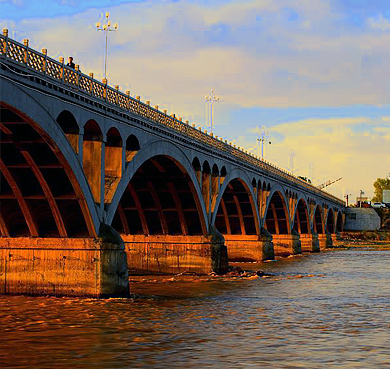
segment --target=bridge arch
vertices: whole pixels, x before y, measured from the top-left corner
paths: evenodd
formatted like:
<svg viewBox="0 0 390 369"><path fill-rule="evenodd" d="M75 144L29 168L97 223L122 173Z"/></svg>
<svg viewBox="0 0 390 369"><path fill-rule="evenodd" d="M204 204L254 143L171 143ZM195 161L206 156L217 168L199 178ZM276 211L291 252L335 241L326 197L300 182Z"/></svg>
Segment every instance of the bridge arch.
<svg viewBox="0 0 390 369"><path fill-rule="evenodd" d="M334 212L332 208L329 208L327 215L326 228L327 231L332 234L335 233L335 217Z"/></svg>
<svg viewBox="0 0 390 369"><path fill-rule="evenodd" d="M1 228L4 236L58 237L96 237L99 229L99 218L83 172L77 159L74 148L66 137L66 133L59 134L56 123L57 119L53 117L27 93L20 91L21 97L9 104L5 101L1 103L1 120L0 127L3 138L0 163L2 175L1 181L2 185ZM59 120L62 125L68 113L64 113ZM27 105L29 109L29 114L23 112ZM24 104L22 107L19 100L23 100ZM15 226L11 223L15 220Z"/></svg>
<svg viewBox="0 0 390 369"><path fill-rule="evenodd" d="M304 198L300 198L297 202L295 209L293 220L293 229L299 233L300 234L307 234L311 232L310 219L307 203Z"/></svg>
<svg viewBox="0 0 390 369"><path fill-rule="evenodd" d="M175 189L170 184L168 188L162 188L154 189L154 197L148 196L155 202L161 198L160 202L165 201L161 195L163 192L170 193L171 200L173 201L173 207L165 209L167 211L174 210L177 214L181 213L179 201L182 204L186 201L192 202L189 193L191 194L199 219L199 223L204 234L208 234L207 214L204 202L203 202L201 189L191 162L186 156L180 148L170 142L163 140L158 140L145 145L127 166L107 211L107 223L112 224L114 220L118 225L118 218L120 210L119 206L122 199L126 194L130 193L134 200L134 192L138 188L132 189L131 181L134 178L139 181L140 171L145 164L145 170L149 167L149 171L159 178L161 183L146 184L151 190L156 186L164 186L167 181L167 177L164 173L164 166L169 165L178 169L171 169L182 183L185 179L188 187L183 189L184 193L177 198L173 193ZM162 204L160 209L158 204L156 207L159 218L157 222L161 223L161 214L164 210L164 204ZM144 223L143 231L146 228ZM189 215L189 209L186 209ZM156 216L152 215L150 219ZM183 215L179 215L179 219ZM167 226L169 232L169 224ZM177 227L173 226L177 231ZM184 199L187 195L187 200Z"/></svg>
<svg viewBox="0 0 390 369"><path fill-rule="evenodd" d="M250 235L259 234L260 230L260 225L257 206L256 199L250 179L246 172L240 169L236 168L226 176L219 192L218 198L216 200L214 209L211 221L211 225L216 227L222 234L246 234Z"/></svg>
<svg viewBox="0 0 390 369"><path fill-rule="evenodd" d="M325 233L325 227L323 211L322 207L319 205L317 205L314 212L313 217L312 224L313 222L313 229L317 234L321 234Z"/></svg>
<svg viewBox="0 0 390 369"><path fill-rule="evenodd" d="M337 213L336 226L336 232L342 232L343 230L343 215L340 209Z"/></svg>
<svg viewBox="0 0 390 369"><path fill-rule="evenodd" d="M265 212L264 227L272 234L290 234L291 230L289 212L286 199L284 195L284 192L278 184L271 192L268 199L266 208Z"/></svg>

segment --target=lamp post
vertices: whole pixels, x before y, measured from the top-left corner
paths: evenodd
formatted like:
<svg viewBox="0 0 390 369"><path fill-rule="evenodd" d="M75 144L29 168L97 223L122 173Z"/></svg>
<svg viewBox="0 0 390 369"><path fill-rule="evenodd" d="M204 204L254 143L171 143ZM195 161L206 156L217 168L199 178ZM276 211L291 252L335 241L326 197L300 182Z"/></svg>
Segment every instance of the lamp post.
<svg viewBox="0 0 390 369"><path fill-rule="evenodd" d="M264 155L264 144L272 144L270 143L272 142L267 140L269 136L268 137L268 132L265 131L265 127L263 126L261 131L259 133L258 131L258 136L257 141L258 141L260 145L260 141L261 143L261 157L263 161Z"/></svg>
<svg viewBox="0 0 390 369"><path fill-rule="evenodd" d="M311 162L309 165L309 178L312 183L313 171L315 168L313 164Z"/></svg>
<svg viewBox="0 0 390 369"><path fill-rule="evenodd" d="M104 78L106 79L107 56L108 32L115 32L118 28L118 23L114 23L114 29L111 29L111 22L109 19L109 12L106 12L105 16L106 18L107 23L103 24L99 22L96 23L97 30L105 32L105 49L104 68Z"/></svg>
<svg viewBox="0 0 390 369"><path fill-rule="evenodd" d="M293 160L296 155L295 151L292 149L289 155L290 155L291 165L291 169L293 176L294 174L294 169Z"/></svg>
<svg viewBox="0 0 390 369"><path fill-rule="evenodd" d="M205 100L208 104L210 108L209 117L210 132L213 133L213 105L215 102L219 102L219 97L215 95L213 90L211 90L211 94L209 95L205 95Z"/></svg>

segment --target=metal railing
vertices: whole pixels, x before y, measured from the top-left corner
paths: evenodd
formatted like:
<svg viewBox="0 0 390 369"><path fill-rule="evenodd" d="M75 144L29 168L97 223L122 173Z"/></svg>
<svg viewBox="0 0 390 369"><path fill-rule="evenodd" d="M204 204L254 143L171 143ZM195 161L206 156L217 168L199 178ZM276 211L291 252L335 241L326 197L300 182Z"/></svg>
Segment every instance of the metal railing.
<svg viewBox="0 0 390 369"><path fill-rule="evenodd" d="M101 83L94 78L91 72L89 76L80 72L77 65L75 70L66 66L62 57L59 62L47 56L47 50L42 48L42 53L29 48L28 39L22 44L8 37L8 31L3 29L3 35L0 35L0 58L8 59L36 72L40 73L63 84L74 88L81 92L102 100L110 104L162 125L169 127L192 139L229 154L253 166L283 178L338 203L345 204L342 200L326 192L319 189L307 182L296 177L287 171L259 158L252 154L235 147L212 134L208 134L193 126L163 112L130 96L130 92L123 93L119 91L119 86L110 87L105 79Z"/></svg>

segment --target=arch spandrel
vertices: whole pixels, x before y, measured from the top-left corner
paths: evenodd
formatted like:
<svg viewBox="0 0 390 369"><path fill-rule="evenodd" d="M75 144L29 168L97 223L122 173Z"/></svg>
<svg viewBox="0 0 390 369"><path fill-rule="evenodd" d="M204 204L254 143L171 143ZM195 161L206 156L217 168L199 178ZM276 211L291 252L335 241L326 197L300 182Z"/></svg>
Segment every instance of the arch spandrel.
<svg viewBox="0 0 390 369"><path fill-rule="evenodd" d="M151 142L143 147L139 151L132 161L127 164L126 169L120 181L111 203L108 207L107 212L107 224L111 224L118 207L120 201L131 180L139 168L150 159L157 156L164 156L169 158L176 163L189 178L189 182L192 187L194 198L199 209L199 215L203 227L205 227L205 233L209 232L206 209L202 196L201 189L191 162L182 150L171 142L164 140L160 140Z"/></svg>

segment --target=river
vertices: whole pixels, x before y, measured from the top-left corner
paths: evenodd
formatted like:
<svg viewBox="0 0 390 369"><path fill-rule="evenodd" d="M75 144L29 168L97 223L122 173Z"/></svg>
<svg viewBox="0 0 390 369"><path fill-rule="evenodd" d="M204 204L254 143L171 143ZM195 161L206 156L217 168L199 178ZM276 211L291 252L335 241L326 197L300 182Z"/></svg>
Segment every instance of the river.
<svg viewBox="0 0 390 369"><path fill-rule="evenodd" d="M133 283L134 298L101 300L69 298L11 296L0 296L0 368L322 368L390 368L390 251L376 251L360 249L334 251L291 258L261 265L249 265L250 268L260 268L273 276L267 278L245 279L214 279L210 281L192 280L185 282Z"/></svg>

